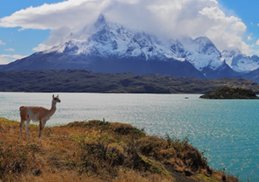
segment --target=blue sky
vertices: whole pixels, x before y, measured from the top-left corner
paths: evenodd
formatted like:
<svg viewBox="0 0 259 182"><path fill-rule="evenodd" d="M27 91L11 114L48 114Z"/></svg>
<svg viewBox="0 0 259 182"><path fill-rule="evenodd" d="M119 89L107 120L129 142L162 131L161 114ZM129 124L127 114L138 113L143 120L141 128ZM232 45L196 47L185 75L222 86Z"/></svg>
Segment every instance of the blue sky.
<svg viewBox="0 0 259 182"><path fill-rule="evenodd" d="M0 55L4 55L2 56L2 61L0 56L0 64L9 62L14 59L29 55L33 53L33 48L43 41L47 39L49 35L49 30L35 30L31 29L27 30L21 30L21 28L0 28ZM41 5L45 3L53 3L63 1L61 0L0 0L0 18L8 16L17 11L32 6L37 6Z"/></svg>
<svg viewBox="0 0 259 182"><path fill-rule="evenodd" d="M232 11L229 13L233 13L235 14L244 21L248 29L247 33L248 35L251 34L253 40L255 41L259 39L259 1L257 0L220 0L221 5L226 9L229 11Z"/></svg>
<svg viewBox="0 0 259 182"><path fill-rule="evenodd" d="M7 63L18 58L32 54L34 51L33 49L43 42L49 39L51 33L55 33L56 29L50 26L50 28L37 28L24 28L22 25L17 27L7 26L6 27L0 26L0 64ZM228 17L233 15L241 19L242 22L246 25L247 29L245 33L243 33L242 39L245 43L249 45L254 52L258 52L259 46L256 45L256 41L259 40L259 21L258 0L218 0L220 8L225 12ZM0 19L10 16L14 13L22 9L25 9L32 6L33 7L41 6L45 3L51 3L64 2L61 0L1 0L0 5ZM235 34L239 35L240 31ZM223 44L219 42L219 46ZM78 0L79 2L84 0ZM15 20L17 21L17 16Z"/></svg>

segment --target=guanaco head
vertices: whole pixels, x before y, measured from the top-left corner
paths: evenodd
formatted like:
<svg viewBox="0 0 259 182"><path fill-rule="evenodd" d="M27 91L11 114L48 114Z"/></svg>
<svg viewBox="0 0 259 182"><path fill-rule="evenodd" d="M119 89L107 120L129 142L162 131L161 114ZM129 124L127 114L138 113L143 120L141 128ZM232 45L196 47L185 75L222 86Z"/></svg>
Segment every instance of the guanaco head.
<svg viewBox="0 0 259 182"><path fill-rule="evenodd" d="M52 102L56 103L60 103L62 101L59 99L59 95L58 94L55 98L54 93L52 97Z"/></svg>

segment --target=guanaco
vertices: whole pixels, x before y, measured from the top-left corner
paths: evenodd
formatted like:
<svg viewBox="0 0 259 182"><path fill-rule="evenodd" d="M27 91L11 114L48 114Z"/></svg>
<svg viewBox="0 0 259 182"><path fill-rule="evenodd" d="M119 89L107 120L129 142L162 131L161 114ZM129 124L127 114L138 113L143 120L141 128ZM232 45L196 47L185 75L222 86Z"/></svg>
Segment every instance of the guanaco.
<svg viewBox="0 0 259 182"><path fill-rule="evenodd" d="M29 139L29 127L30 121L37 122L39 122L39 130L38 137L41 138L43 128L44 128L46 123L56 111L56 104L61 102L58 95L55 97L56 96L52 95L52 102L50 110L43 107L27 106L22 106L19 108L20 112L20 119L21 117L20 124L20 129L19 138L23 137L22 136L22 129L25 121L26 121L26 125L25 123L26 129L26 138Z"/></svg>

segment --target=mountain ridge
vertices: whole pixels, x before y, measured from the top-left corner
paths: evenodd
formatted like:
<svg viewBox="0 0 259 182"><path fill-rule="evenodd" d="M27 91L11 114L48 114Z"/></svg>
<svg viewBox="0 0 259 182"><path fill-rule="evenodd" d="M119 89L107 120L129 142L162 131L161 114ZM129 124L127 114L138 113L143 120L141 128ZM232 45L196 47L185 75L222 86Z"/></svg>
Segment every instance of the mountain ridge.
<svg viewBox="0 0 259 182"><path fill-rule="evenodd" d="M40 52L35 53L27 57L4 66L0 70L5 71L30 70L65 69L83 69L96 72L113 73L131 72L137 74L158 74L185 77L206 78L210 79L217 78L226 78L239 77L249 72L259 68L259 56L246 56L240 53L238 50L220 51L208 37L198 37L194 39L190 38L174 39L165 40L148 33L129 29L119 24L108 22L104 16L100 15L96 22L91 26L84 29L78 36L81 38L71 37L64 43L57 44L50 49Z"/></svg>

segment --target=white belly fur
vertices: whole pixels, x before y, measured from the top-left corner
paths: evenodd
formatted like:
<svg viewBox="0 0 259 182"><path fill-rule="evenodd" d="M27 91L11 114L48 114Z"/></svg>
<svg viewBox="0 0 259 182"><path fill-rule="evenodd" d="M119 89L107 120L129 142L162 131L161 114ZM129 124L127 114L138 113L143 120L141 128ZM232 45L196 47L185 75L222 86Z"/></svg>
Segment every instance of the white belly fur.
<svg viewBox="0 0 259 182"><path fill-rule="evenodd" d="M28 118L29 121L37 122L41 119L39 119L39 114L36 113L36 114L30 111L28 113L29 120ZM46 115L43 119L42 117L42 120L47 120L51 117L47 115L47 117Z"/></svg>

